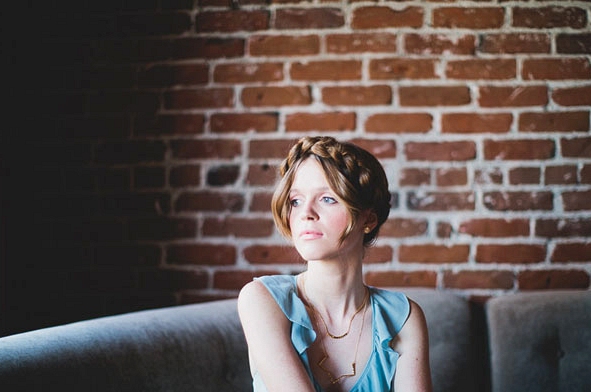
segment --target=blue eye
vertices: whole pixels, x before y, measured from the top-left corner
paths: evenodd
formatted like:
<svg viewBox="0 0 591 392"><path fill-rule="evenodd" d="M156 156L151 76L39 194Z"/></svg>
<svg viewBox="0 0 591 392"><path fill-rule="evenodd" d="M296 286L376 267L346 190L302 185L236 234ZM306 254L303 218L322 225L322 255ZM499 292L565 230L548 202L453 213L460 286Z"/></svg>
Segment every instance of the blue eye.
<svg viewBox="0 0 591 392"><path fill-rule="evenodd" d="M296 207L300 205L301 203L302 202L298 199L292 199L291 201L290 199L290 204L292 207Z"/></svg>
<svg viewBox="0 0 591 392"><path fill-rule="evenodd" d="M325 203L329 204L333 204L337 203L336 199L332 197L326 196L324 196L320 199Z"/></svg>

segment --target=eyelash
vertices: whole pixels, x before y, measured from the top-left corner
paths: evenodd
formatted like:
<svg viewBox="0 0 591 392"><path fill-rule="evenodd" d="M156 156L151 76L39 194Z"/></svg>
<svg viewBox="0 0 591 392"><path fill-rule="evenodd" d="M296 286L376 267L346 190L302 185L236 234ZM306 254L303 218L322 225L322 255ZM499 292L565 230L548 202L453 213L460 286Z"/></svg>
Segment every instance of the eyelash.
<svg viewBox="0 0 591 392"><path fill-rule="evenodd" d="M319 199L328 204L336 204L337 202L335 198L328 196L323 196ZM300 199L293 198L289 202L291 206L292 207L296 207L299 205L297 205L300 201Z"/></svg>

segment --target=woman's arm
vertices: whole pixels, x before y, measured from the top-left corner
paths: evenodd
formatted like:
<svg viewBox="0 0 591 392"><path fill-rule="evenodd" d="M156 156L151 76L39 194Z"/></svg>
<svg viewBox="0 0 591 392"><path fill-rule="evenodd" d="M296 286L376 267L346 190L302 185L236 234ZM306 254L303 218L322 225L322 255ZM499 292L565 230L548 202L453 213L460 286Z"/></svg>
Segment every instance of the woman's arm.
<svg viewBox="0 0 591 392"><path fill-rule="evenodd" d="M429 348L428 333L425 318L422 310L418 304L409 299L410 305L410 314L405 324L402 329L393 341L392 346L400 355L397 364L394 383L395 391L414 392L432 392L432 387L429 363Z"/></svg>
<svg viewBox="0 0 591 392"><path fill-rule="evenodd" d="M259 373L266 387L269 392L279 391L314 392L314 388L300 359L291 342L291 327L290 322L285 316L271 295L261 282L253 281L244 286L238 298L238 311L248 345L252 371Z"/></svg>

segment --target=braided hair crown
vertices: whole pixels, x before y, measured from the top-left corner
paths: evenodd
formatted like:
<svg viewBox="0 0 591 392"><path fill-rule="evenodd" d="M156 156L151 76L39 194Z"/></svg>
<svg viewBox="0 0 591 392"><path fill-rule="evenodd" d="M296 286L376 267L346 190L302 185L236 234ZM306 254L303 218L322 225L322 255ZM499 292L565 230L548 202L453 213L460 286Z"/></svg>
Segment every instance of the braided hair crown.
<svg viewBox="0 0 591 392"><path fill-rule="evenodd" d="M279 168L282 179L273 197L272 209L276 225L281 232L289 238L291 234L289 227L289 192L296 170L303 161L308 158L314 158L322 167L327 180L331 188L348 209L351 217L349 226L343 234L342 240L349 234L360 212L366 210L370 210L376 214L378 223L376 227L369 233L365 235L364 244L369 245L374 242L380 227L387 219L390 209L390 203L391 195L388 189L388 181L382 165L373 155L364 149L350 142L339 142L334 137L319 136L315 137L305 137L299 140L291 149Z"/></svg>

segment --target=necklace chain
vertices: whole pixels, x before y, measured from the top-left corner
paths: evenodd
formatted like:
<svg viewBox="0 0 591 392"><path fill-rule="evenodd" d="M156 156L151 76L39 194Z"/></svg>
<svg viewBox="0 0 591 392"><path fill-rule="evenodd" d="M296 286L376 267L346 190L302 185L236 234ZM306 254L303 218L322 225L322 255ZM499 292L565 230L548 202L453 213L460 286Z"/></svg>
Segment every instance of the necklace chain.
<svg viewBox="0 0 591 392"><path fill-rule="evenodd" d="M331 384L336 384L340 382L345 378L356 376L356 363L359 346L365 322L367 307L367 300L369 296L369 290L365 286L366 292L362 303L356 310L349 323L348 330L342 335L337 336L330 333L327 325L322 316L312 304L307 295L305 289L305 279L303 279L302 286L302 294L312 310L314 315L318 315L320 318L325 329L327 336L333 339L340 339L348 335L351 329L353 320L358 313L363 309L362 323L360 329L355 349L355 354L353 362L351 364L351 373L347 373L334 377L333 373L324 366L324 362L329 359L325 343L324 338L321 338L321 343L323 356L317 363L318 367L326 373L330 380Z"/></svg>

